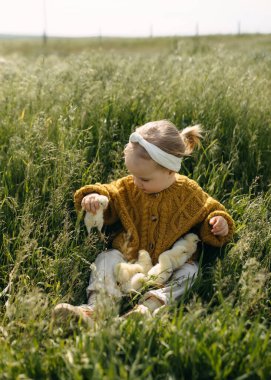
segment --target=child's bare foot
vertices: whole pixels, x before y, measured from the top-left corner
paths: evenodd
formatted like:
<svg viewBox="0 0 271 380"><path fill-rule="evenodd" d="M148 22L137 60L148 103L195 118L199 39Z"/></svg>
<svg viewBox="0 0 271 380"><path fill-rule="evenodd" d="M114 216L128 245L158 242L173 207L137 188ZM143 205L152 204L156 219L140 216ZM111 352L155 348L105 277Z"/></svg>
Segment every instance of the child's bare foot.
<svg viewBox="0 0 271 380"><path fill-rule="evenodd" d="M146 317L150 318L152 316L150 310L145 306L141 304L140 305L136 305L133 309L123 315L122 318L126 319L128 317L132 315L144 315Z"/></svg>
<svg viewBox="0 0 271 380"><path fill-rule="evenodd" d="M76 306L66 303L61 303L57 305L56 306L53 311L53 319L59 323L69 321L73 321L77 323L81 321L85 326L89 327L93 326L94 322L94 309L90 306L86 305Z"/></svg>
<svg viewBox="0 0 271 380"><path fill-rule="evenodd" d="M128 317L131 315L138 315L140 314L145 316L149 318L155 315L158 310L162 307L164 306L164 302L154 296L150 296L141 304L136 305L132 310L123 315L124 318Z"/></svg>
<svg viewBox="0 0 271 380"><path fill-rule="evenodd" d="M149 309L152 312L156 311L158 309L164 305L164 302L156 297L152 295L151 295L143 301L142 304L143 305Z"/></svg>

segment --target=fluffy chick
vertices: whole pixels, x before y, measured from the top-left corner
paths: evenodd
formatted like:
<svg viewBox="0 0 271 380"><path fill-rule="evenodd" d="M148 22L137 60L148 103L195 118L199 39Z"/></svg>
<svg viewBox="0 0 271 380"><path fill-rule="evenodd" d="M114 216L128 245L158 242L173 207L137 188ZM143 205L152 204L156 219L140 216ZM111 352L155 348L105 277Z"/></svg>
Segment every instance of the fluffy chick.
<svg viewBox="0 0 271 380"><path fill-rule="evenodd" d="M197 244L200 240L196 234L189 233L175 243L172 248L164 252L160 255L158 259L158 263L149 270L148 274L149 282L155 281L155 283L164 284L172 274L174 270L178 269L195 253L197 248ZM151 279L154 278L154 280Z"/></svg>
<svg viewBox="0 0 271 380"><path fill-rule="evenodd" d="M115 266L114 271L115 276L116 280L120 285L123 292L128 293L134 290L138 290L142 286L146 279L146 275L152 266L152 262L150 256L148 252L144 250L140 250L139 253L138 260L134 263L120 263Z"/></svg>
<svg viewBox="0 0 271 380"><path fill-rule="evenodd" d="M101 207L97 210L96 214L87 211L84 218L84 222L88 232L88 234L90 234L90 230L96 226L100 233L104 223L103 213L106 208L107 208L109 201L107 197L103 195L100 195L98 199L99 203Z"/></svg>

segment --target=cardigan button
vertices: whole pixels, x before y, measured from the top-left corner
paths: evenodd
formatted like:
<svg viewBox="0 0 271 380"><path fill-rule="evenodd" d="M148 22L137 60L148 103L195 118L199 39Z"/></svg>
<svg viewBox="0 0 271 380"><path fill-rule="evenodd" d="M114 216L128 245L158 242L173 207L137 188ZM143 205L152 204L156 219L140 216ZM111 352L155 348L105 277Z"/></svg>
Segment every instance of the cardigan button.
<svg viewBox="0 0 271 380"><path fill-rule="evenodd" d="M158 219L158 217L154 215L152 215L151 218L152 221L157 221Z"/></svg>
<svg viewBox="0 0 271 380"><path fill-rule="evenodd" d="M151 251L154 247L154 244L152 243L149 244L149 248Z"/></svg>

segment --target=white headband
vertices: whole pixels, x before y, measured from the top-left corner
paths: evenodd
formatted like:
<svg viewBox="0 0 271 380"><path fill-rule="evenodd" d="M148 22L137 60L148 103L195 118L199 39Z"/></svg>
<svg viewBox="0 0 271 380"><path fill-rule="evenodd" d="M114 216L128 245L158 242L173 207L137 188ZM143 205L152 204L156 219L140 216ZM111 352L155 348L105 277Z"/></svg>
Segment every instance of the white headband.
<svg viewBox="0 0 271 380"><path fill-rule="evenodd" d="M139 143L142 147L144 147L152 159L162 166L170 170L177 172L179 172L179 171L181 167L181 158L177 157L162 150L155 145L145 140L138 132L135 132L130 135L129 141L135 143L135 142Z"/></svg>

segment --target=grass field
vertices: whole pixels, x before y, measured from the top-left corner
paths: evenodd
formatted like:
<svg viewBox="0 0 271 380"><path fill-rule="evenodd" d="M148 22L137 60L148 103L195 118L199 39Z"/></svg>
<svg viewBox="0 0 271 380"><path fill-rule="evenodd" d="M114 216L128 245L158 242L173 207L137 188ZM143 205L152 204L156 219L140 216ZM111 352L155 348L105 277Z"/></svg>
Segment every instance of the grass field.
<svg viewBox="0 0 271 380"><path fill-rule="evenodd" d="M45 47L39 40L0 40L0 245L0 379L68 379L72 380L91 379L186 379L271 379L271 319L270 308L271 228L271 35L241 36L141 39L49 40ZM51 310L59 302L84 303L90 263L104 247L95 232L88 239L82 222L78 220L73 205L73 192L84 184L109 181L126 174L122 158L122 150L132 130L146 121L168 118L181 129L193 123L202 123L205 132L202 146L190 157L185 159L181 171L198 182L208 192L226 206L236 222L236 234L232 243L220 250L205 246L202 252L201 273L193 288L175 308L166 309L158 318L149 321L142 318L120 321L113 315L98 322L95 330L77 326L72 331L52 327Z"/></svg>

